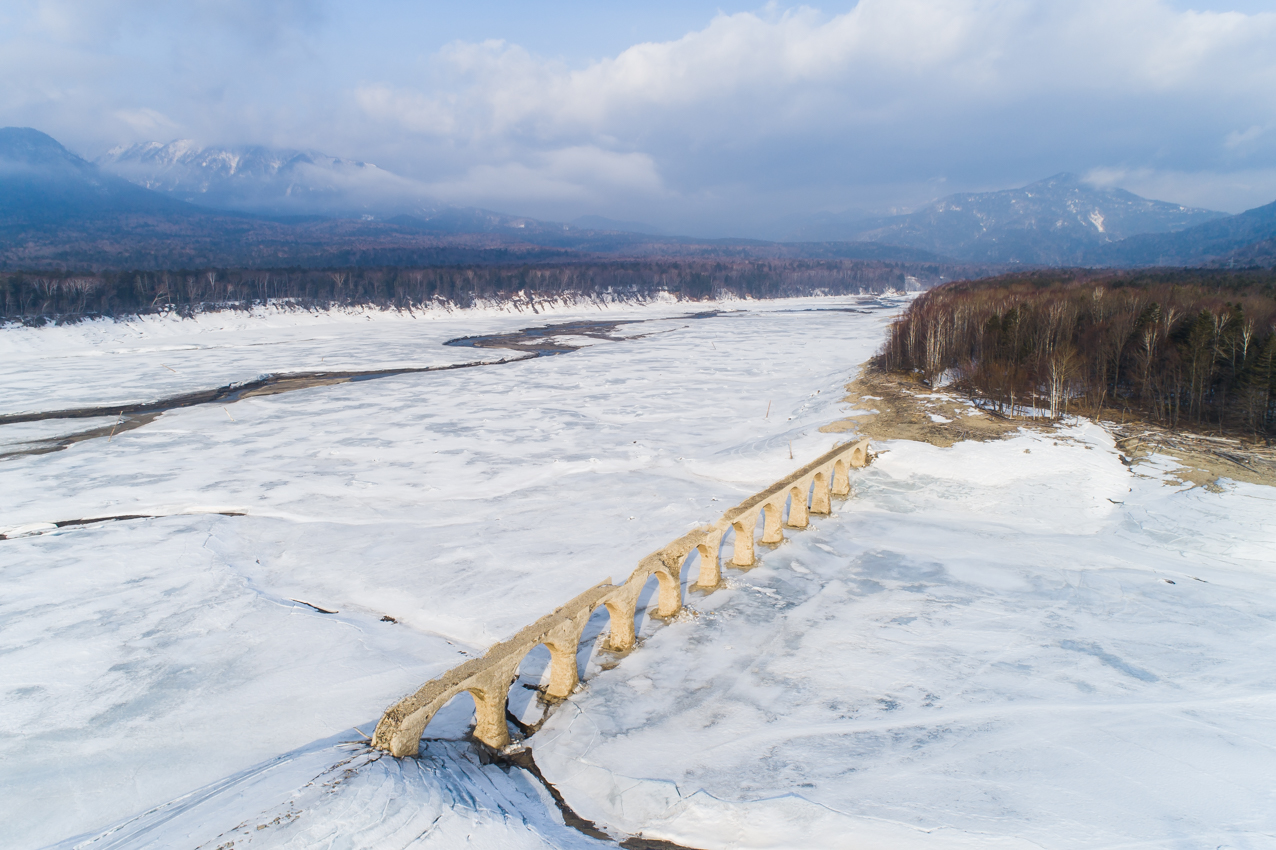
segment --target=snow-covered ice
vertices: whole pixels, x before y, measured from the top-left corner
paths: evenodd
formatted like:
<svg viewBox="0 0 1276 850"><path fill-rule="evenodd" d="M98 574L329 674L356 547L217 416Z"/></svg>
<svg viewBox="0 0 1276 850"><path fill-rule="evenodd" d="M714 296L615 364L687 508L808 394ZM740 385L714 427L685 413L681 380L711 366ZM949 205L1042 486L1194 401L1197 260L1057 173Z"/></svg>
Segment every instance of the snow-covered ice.
<svg viewBox="0 0 1276 850"><path fill-rule="evenodd" d="M89 846L398 846L599 847L564 825L539 784L479 761L463 742L430 741L420 762L378 758L358 743L388 703L605 577L623 578L640 557L822 452L838 440L817 427L847 415L840 388L878 345L891 305L856 298L751 303L716 318L688 319L681 305L509 314L242 317L0 331L7 369L0 413L144 400L280 371L387 368L495 359L505 352L441 346L449 338L582 318L645 320L572 354L475 369L396 376L171 411L135 431L0 463L0 526L35 532L0 544L0 700L0 815L12 847L33 847L85 834ZM529 740L542 768L576 810L607 828L705 847L878 846L1268 846L1274 841L1276 577L1276 514L1270 489L1234 483L1215 494L1130 474L1100 428L1076 425L1058 433L942 448L896 441L856 480L857 496L773 550L710 596L687 595L699 615L642 624L643 646L609 670L586 658L588 683ZM467 710L461 698L425 734L457 738ZM50 530L52 521L142 513L158 518ZM538 709L517 685L513 710L529 720ZM529 658L525 678L537 680L544 659Z"/></svg>
<svg viewBox="0 0 1276 850"><path fill-rule="evenodd" d="M322 847L473 847L482 850L539 850L548 846L565 850L591 850L616 845L591 838L565 825L548 791L526 773L482 763L471 746L459 742L431 741L418 758L398 760L365 747L354 729L266 761L155 807L95 835L62 842L59 847L91 847L97 850L171 850L175 847L222 848L261 846Z"/></svg>
<svg viewBox="0 0 1276 850"><path fill-rule="evenodd" d="M389 702L607 576L626 575L640 556L785 472L835 443L816 428L834 416L845 374L873 350L886 312L811 312L813 308L873 306L851 301L779 302L711 319L684 319L685 307L563 312L549 318L650 319L624 329L644 338L602 343L565 356L460 371L404 375L171 411L140 429L49 454L4 460L0 531L80 518L144 514L163 518L67 528L0 543L6 591L0 603L4 701L0 808L24 847L88 830L357 724L366 731ZM164 363L206 375L204 382L150 386L141 375L152 364L129 356L60 357L61 351L119 350L118 337L139 334L137 325L23 329L24 368L59 388L46 397L16 393L7 412L162 396L311 362L315 335L332 329L317 316L295 340L296 325L215 329L211 365ZM390 347L428 364L436 356L488 359L502 352L440 346L445 339L539 324L545 317L470 314L416 321L391 315L341 339L343 369L381 366ZM199 321L161 326L155 337L202 336ZM250 361L253 349L272 352L266 367ZM227 350L248 365L224 366ZM340 612L328 616L291 599Z"/></svg>
<svg viewBox="0 0 1276 850"><path fill-rule="evenodd" d="M583 816L695 847L1276 847L1276 669L1269 654L1276 640L1276 501L1270 488L1236 483L1223 494L1175 490L1159 478L1135 478L1118 462L1107 434L1091 425L993 443L961 443L948 450L899 440L857 479L857 497L764 556L760 568L733 576L729 586L693 603L700 616L659 631L619 669L601 674L534 738L541 768Z"/></svg>
<svg viewBox="0 0 1276 850"><path fill-rule="evenodd" d="M175 314L137 316L126 321L94 320L68 326L35 328L12 325L0 329L0 359L7 365L0 391L0 413L14 413L140 402L257 378L263 374L282 372L392 369L439 366L480 359L471 348L442 346L447 339L478 332L497 333L572 318L608 318L626 311L614 309L488 310L448 311L435 309L407 312L366 309L315 311L258 307L252 310L205 313L187 319ZM684 314L685 308L654 304L646 314Z"/></svg>

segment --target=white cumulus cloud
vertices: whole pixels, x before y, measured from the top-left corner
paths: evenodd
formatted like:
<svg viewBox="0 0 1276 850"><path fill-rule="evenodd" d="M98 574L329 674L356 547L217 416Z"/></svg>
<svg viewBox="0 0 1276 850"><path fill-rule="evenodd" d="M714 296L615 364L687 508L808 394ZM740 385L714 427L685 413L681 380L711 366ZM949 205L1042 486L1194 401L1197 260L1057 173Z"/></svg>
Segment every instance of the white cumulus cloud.
<svg viewBox="0 0 1276 850"><path fill-rule="evenodd" d="M9 38L0 33L0 115L5 123L33 124L87 148L166 133L213 143L256 143L309 148L371 161L421 181L456 203L479 203L523 214L564 217L596 213L710 233L763 233L775 220L820 210L879 210L924 202L937 186L955 192L1000 188L1062 172L1126 174L1167 199L1238 210L1266 198L1276 157L1276 42L1276 12L1191 11L1165 0L864 0L832 9L778 6L717 15L679 38L635 44L615 54L584 63L538 55L514 40L467 40L404 58L353 43L326 22L333 5L299 0L277 4L85 0L87 26L76 23L69 0L19 0Z"/></svg>

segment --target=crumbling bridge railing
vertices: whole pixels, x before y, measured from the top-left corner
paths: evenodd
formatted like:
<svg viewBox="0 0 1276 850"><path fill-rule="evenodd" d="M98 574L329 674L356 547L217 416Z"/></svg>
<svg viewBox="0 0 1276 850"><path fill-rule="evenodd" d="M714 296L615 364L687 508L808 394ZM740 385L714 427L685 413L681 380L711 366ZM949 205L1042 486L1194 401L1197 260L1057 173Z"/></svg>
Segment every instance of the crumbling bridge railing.
<svg viewBox="0 0 1276 850"><path fill-rule="evenodd" d="M475 738L497 749L510 743L506 714L508 693L524 657L539 645L546 645L551 657L550 680L543 694L547 700L563 700L572 694L578 682L577 649L584 629L596 608L606 606L610 617L609 650L625 652L635 643L634 618L639 595L653 574L659 581L657 616L667 619L682 609L681 572L693 552L699 553L700 567L695 589L709 590L721 583L720 545L728 530L734 530L734 550L726 566L749 567L755 563L755 535L760 518L763 525L762 544L777 544L783 540L783 528L806 528L811 514L829 514L832 498L850 495L849 470L868 464L868 440L837 447L724 513L718 521L692 531L643 558L625 582L617 586L606 579L478 657L449 670L391 706L378 723L371 743L397 757L416 755L424 729L439 709L464 690L472 694L476 710Z"/></svg>

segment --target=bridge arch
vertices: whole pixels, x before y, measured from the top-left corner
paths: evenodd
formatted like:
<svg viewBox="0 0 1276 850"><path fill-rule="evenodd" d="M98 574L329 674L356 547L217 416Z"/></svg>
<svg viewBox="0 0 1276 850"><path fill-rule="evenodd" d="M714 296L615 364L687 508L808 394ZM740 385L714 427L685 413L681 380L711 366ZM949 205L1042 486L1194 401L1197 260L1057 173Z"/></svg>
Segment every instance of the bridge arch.
<svg viewBox="0 0 1276 850"><path fill-rule="evenodd" d="M680 577L680 569L673 570L657 569L652 573L658 582L658 598L656 611L654 616L661 618L667 618L675 616L682 608L682 592Z"/></svg>
<svg viewBox="0 0 1276 850"><path fill-rule="evenodd" d="M849 468L845 459L839 458L834 463L832 479L831 492L833 496L844 497L850 494Z"/></svg>
<svg viewBox="0 0 1276 850"><path fill-rule="evenodd" d="M448 740L460 740L470 737L474 732L477 700L469 690L460 687L451 696L444 700L428 718L422 728L421 738L428 731L430 738Z"/></svg>
<svg viewBox="0 0 1276 850"><path fill-rule="evenodd" d="M641 635L643 625L652 620L662 619L673 615L665 613L668 604L676 604L673 613L680 607L680 586L675 584L668 571L662 570L652 570L631 578L634 588L635 603L632 615L635 635Z"/></svg>
<svg viewBox="0 0 1276 850"><path fill-rule="evenodd" d="M680 572L688 590L706 591L717 587L721 582L720 558L719 553L722 535L718 534L706 538L692 547L688 552L682 563ZM694 558L696 562L695 582L691 582L691 575L688 567Z"/></svg>
<svg viewBox="0 0 1276 850"><path fill-rule="evenodd" d="M509 741L505 722L506 695L501 689L475 684L468 684L453 688L439 695L429 703L404 718L392 741L391 752L396 755L410 755L418 752L419 742L427 726L441 710L449 707L457 697L467 693L471 698L473 707L472 722L472 734L479 739L494 746L502 746ZM454 712L464 711L464 702Z"/></svg>
<svg viewBox="0 0 1276 850"><path fill-rule="evenodd" d="M612 643L613 616L610 607L606 604L598 604L590 610L577 645L575 658L577 667L577 681L583 680L589 671L590 663L594 658L596 652L604 654L613 652Z"/></svg>
<svg viewBox="0 0 1276 850"><path fill-rule="evenodd" d="M764 530L760 542L767 544L777 544L783 541L782 520L785 498L785 494L781 494L778 500L774 497L763 504Z"/></svg>
<svg viewBox="0 0 1276 850"><path fill-rule="evenodd" d="M574 634L558 640L548 639L542 643L550 653L549 674L544 693L547 698L554 700L564 699L571 695L579 681L576 662L576 652L579 641L580 630L574 630Z"/></svg>
<svg viewBox="0 0 1276 850"><path fill-rule="evenodd" d="M790 488L788 493L789 509L785 525L789 527L799 529L807 528L808 522L808 511L807 502L809 490L809 482L801 482Z"/></svg>
<svg viewBox="0 0 1276 850"><path fill-rule="evenodd" d="M850 466L854 468L861 468L867 465L868 457L868 450L867 441L862 441L854 446L850 454Z"/></svg>
<svg viewBox="0 0 1276 850"><path fill-rule="evenodd" d="M579 681L576 652L581 632L572 622L569 628L528 648L519 661L507 695L507 708L520 722L533 727L543 716L545 703L559 701L568 697L573 693ZM581 617L581 626L588 618Z"/></svg>
<svg viewBox="0 0 1276 850"><path fill-rule="evenodd" d="M829 476L823 469L813 475L810 513L816 515L828 515L831 511Z"/></svg>
<svg viewBox="0 0 1276 850"><path fill-rule="evenodd" d="M636 595L631 599L624 598L610 599L604 604L609 613L610 625L610 631L606 646L610 652L626 652L632 648L636 639L634 624L636 601Z"/></svg>
<svg viewBox="0 0 1276 850"><path fill-rule="evenodd" d="M754 542L755 530L758 520L758 512L756 508L751 514L740 517L731 523L731 531L733 538L733 554L731 565L737 567L749 567L755 563L755 547Z"/></svg>

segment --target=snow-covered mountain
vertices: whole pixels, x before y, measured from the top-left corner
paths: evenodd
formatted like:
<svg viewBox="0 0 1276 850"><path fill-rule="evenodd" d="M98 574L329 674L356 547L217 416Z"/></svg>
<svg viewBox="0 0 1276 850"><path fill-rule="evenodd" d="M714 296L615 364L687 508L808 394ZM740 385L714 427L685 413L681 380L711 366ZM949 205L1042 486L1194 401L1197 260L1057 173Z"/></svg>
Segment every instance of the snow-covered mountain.
<svg viewBox="0 0 1276 850"><path fill-rule="evenodd" d="M1092 254L1095 264L1121 266L1143 266L1148 265L1179 266L1211 265L1216 266L1272 266L1276 258L1272 248L1276 241L1276 201L1235 215L1211 220L1187 229L1170 233L1144 233L1103 247Z"/></svg>
<svg viewBox="0 0 1276 850"><path fill-rule="evenodd" d="M234 147L206 147L188 139L166 143L148 142L114 148L96 161L101 168L137 184L201 206L269 214L306 215L396 214L433 211L436 207L420 183L364 162L339 158L318 152L250 146Z"/></svg>
<svg viewBox="0 0 1276 850"><path fill-rule="evenodd" d="M1071 174L1063 173L1020 188L983 193L949 195L913 213L861 222L848 228L845 237L917 248L960 260L991 262L1016 262L1047 265L1068 265L1084 263L1096 248L1138 234L1171 233L1226 216L1222 213L1143 198L1123 189L1096 187Z"/></svg>
<svg viewBox="0 0 1276 850"><path fill-rule="evenodd" d="M93 164L72 153L51 137L32 128L0 127L0 234L6 240L19 244L25 228L45 228L71 219L90 220L113 216L140 214L185 217L196 211L168 197L150 192L114 175L104 173Z"/></svg>

